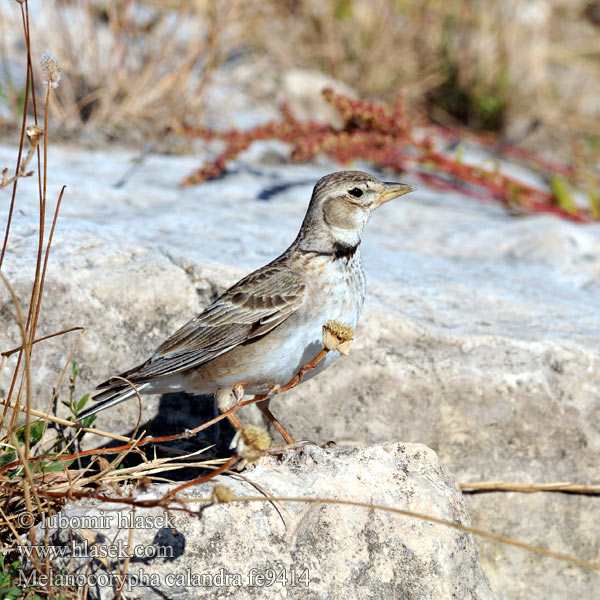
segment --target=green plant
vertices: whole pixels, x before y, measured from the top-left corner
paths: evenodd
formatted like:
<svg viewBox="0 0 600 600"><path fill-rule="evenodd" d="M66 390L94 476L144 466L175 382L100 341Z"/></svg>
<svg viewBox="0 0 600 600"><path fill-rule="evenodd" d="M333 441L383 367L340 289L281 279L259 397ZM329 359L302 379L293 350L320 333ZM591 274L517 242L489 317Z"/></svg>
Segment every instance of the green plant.
<svg viewBox="0 0 600 600"><path fill-rule="evenodd" d="M0 600L16 600L22 593L22 588L15 584L15 582L18 578L19 570L22 564L18 561L13 561L6 564L4 555L0 552Z"/></svg>

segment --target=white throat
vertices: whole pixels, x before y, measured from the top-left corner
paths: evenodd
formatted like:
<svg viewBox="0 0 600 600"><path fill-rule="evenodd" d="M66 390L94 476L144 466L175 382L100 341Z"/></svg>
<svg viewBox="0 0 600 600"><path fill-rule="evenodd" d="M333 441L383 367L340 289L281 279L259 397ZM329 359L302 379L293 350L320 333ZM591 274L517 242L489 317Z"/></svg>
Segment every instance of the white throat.
<svg viewBox="0 0 600 600"><path fill-rule="evenodd" d="M351 247L357 246L361 241L361 237L362 229L346 229L334 226L330 226L331 235L334 241L344 246Z"/></svg>

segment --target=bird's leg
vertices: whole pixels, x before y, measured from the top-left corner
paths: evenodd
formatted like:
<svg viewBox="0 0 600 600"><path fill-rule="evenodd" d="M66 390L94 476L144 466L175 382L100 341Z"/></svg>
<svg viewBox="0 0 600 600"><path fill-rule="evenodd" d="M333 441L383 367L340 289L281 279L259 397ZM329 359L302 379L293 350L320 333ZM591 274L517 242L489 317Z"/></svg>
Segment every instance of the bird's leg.
<svg viewBox="0 0 600 600"><path fill-rule="evenodd" d="M288 390L294 387L300 383L305 372L315 367L322 358L327 354L327 350L323 349L312 361L302 366L296 375L283 387L272 385L267 394L260 397L255 398L258 407L269 421L282 436L289 447L296 446L296 442L285 428L269 409L269 405L271 397L282 391Z"/></svg>
<svg viewBox="0 0 600 600"><path fill-rule="evenodd" d="M269 408L270 399L268 396L267 398L256 403L258 407L269 421L282 436L288 445L293 445L296 443L295 441L285 428L274 415Z"/></svg>
<svg viewBox="0 0 600 600"><path fill-rule="evenodd" d="M287 442L288 446L298 446L292 437L269 409L269 402L272 397L281 392L289 390L299 384L307 371L316 367L319 362L326 356L329 351L338 350L340 354L347 355L352 341L353 332L352 328L337 321L329 321L323 328L323 348L312 360L301 367L296 375L285 385L281 387L274 383L270 385L267 394L255 395L253 399L243 400L244 387L241 383L235 384L231 390L227 389L218 390L216 395L219 408L223 412L238 406L245 406L256 402L259 408ZM242 429L242 424L232 411L228 417L236 429Z"/></svg>
<svg viewBox="0 0 600 600"><path fill-rule="evenodd" d="M225 412L233 407L237 405L246 405L248 401L241 403L244 395L244 389L243 384L237 383L231 388L222 388L218 390L215 395L218 408L221 412ZM275 394L279 391L279 386L272 385L267 394L262 396L262 401L260 398L251 400L252 404L255 400L258 407L266 417L282 436L287 444L295 444L295 441L282 424L278 420L269 409L270 395ZM227 415L228 418L237 431L243 430L243 426L240 420L234 412Z"/></svg>

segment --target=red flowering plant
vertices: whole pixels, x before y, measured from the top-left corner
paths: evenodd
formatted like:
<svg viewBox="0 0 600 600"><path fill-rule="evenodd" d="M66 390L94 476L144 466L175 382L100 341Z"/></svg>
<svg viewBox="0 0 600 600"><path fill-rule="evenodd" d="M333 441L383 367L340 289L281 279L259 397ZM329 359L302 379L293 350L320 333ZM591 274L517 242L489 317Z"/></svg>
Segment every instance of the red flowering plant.
<svg viewBox="0 0 600 600"><path fill-rule="evenodd" d="M501 172L499 166L491 168L465 163L456 153L437 149L441 141L448 146L448 138L462 139L464 134L456 130L435 126L422 119L413 119L408 116L400 96L395 102L389 104L350 98L325 88L322 96L338 111L343 123L341 127L315 121L304 122L295 118L285 103L281 107L281 118L245 131L234 129L221 132L203 128L184 127L185 134L210 141L218 139L225 143L225 148L216 158L189 174L182 183L185 187L217 177L225 170L228 162L234 159L254 142L261 140L278 140L291 146L290 159L296 162L306 162L322 153L344 165L358 159L370 161L377 167L412 173L429 185L441 189L457 191L482 200L499 202L515 212L528 213L549 212L574 221L585 222L600 220L600 210L596 194L590 191L588 207L577 206L563 178L573 176L573 168L537 156L511 145L504 145L499 148L503 154L527 161L543 171L551 183L545 189L527 184ZM491 143L486 138L469 135L478 146L489 147Z"/></svg>

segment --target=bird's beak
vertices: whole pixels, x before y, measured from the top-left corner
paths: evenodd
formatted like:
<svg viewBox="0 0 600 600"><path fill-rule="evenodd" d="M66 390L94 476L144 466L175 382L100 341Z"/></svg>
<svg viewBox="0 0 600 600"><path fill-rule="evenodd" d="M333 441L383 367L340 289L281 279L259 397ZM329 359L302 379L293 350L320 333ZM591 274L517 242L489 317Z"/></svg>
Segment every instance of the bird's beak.
<svg viewBox="0 0 600 600"><path fill-rule="evenodd" d="M375 208L377 208L383 204L393 199L411 192L417 189L407 184L392 182L384 182L385 187L383 192L381 192L376 202Z"/></svg>

